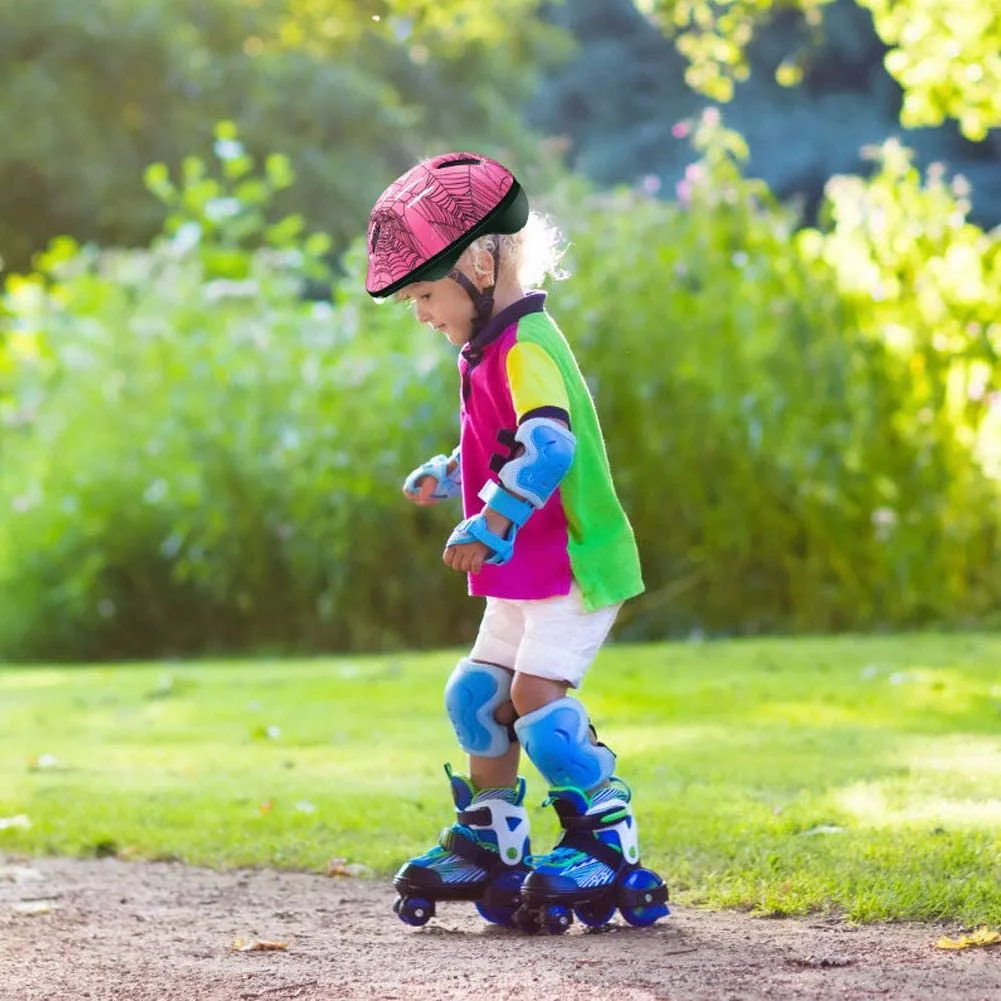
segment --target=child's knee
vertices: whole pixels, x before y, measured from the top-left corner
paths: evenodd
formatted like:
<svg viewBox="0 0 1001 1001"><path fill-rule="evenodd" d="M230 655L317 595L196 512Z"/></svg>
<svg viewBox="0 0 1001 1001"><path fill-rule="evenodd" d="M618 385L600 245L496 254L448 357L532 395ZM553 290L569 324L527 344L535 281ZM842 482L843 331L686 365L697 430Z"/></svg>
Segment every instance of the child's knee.
<svg viewBox="0 0 1001 1001"><path fill-rule="evenodd" d="M461 747L469 754L484 757L500 757L508 751L511 737L508 726L503 724L497 714L510 704L511 672L496 665L463 658L451 675L445 689L445 705Z"/></svg>
<svg viewBox="0 0 1001 1001"><path fill-rule="evenodd" d="M552 788L570 786L585 791L596 788L612 777L615 767L615 755L608 747L597 741L585 710L578 700L570 698L560 698L535 711L522 715L514 725L516 735L526 753Z"/></svg>
<svg viewBox="0 0 1001 1001"><path fill-rule="evenodd" d="M514 723L518 715L512 700L509 699L498 706L494 713L494 720L503 726L509 726Z"/></svg>
<svg viewBox="0 0 1001 1001"><path fill-rule="evenodd" d="M517 715L524 716L541 708L549 703L565 696L569 683L518 672L511 683L510 697Z"/></svg>

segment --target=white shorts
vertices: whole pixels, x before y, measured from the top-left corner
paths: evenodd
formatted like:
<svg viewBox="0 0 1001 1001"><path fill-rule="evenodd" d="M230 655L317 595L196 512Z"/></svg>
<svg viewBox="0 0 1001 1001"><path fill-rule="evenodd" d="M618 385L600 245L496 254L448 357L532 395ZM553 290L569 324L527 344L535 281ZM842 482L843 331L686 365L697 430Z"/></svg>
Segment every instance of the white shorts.
<svg viewBox="0 0 1001 1001"><path fill-rule="evenodd" d="M470 655L471 659L491 663L533 676L568 682L574 688L579 688L587 671L611 629L621 604L612 605L589 612L585 610L578 585L574 582L568 595L539 600L508 600L488 597L478 635Z"/></svg>

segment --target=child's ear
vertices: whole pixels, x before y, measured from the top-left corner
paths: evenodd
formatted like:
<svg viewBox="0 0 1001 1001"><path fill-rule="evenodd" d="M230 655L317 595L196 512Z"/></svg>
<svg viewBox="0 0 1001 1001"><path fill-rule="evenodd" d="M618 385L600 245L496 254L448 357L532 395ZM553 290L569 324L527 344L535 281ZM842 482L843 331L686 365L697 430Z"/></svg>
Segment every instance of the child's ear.
<svg viewBox="0 0 1001 1001"><path fill-rule="evenodd" d="M483 289L489 287L494 284L494 260L492 254L483 248L476 251L475 264L475 272L477 284Z"/></svg>

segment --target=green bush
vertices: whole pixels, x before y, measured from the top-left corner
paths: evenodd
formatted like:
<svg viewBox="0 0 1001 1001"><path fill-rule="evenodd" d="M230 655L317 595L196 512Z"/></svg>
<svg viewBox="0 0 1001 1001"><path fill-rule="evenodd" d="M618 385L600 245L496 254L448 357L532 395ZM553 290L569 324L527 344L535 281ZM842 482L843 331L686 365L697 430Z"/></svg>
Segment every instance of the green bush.
<svg viewBox="0 0 1001 1001"><path fill-rule="evenodd" d="M0 472L0 652L7 658L95 658L226 651L367 649L468 642L480 608L438 558L456 508L418 509L402 501L398 485L410 467L456 441L457 380L450 351L396 304L373 305L363 290L364 246L353 246L329 304L302 301L302 282L321 280L325 238L305 235L301 219L271 220L269 205L292 178L287 161L273 156L258 170L229 125L221 127L215 167L189 158L177 183L159 166L146 179L171 212L165 233L146 252L102 253L57 241L32 275L8 279L0 321L8 365L0 386L3 462ZM832 191L834 223L829 232L796 232L796 217L740 172L741 142L707 115L695 135L700 152L677 204L627 190L600 195L572 178L554 190L548 204L570 231L572 279L554 290L549 305L577 351L597 398L618 485L639 537L649 592L622 613L624 634L649 637L681 632L846 629L984 620L1001 598L996 552L998 492L973 459L987 407L949 406L945 390L959 365L982 364L995 327L954 348L951 364L924 365L887 340L887 323L931 331L908 294L875 306L849 287L844 269L860 261L865 232L847 227L849 209L887 185L910 185L917 206L954 215L958 205L933 183L879 173L867 186ZM994 237L965 235L989 285L997 259ZM889 256L872 265L901 274L901 261ZM938 271L929 246L924 293Z"/></svg>
<svg viewBox="0 0 1001 1001"><path fill-rule="evenodd" d="M174 210L166 234L146 253L96 253L63 241L41 260L38 275L8 281L6 304L21 351L19 394L6 405L1 507L12 514L0 529L0 577L8 600L0 611L0 649L13 656L118 656L256 649L272 644L305 651L435 639L415 614L415 596L444 593L437 558L449 518L404 505L398 493L402 462L454 444L433 434L456 395L442 349L386 307L361 319L357 291L337 292L332 303L305 303L299 295L304 276L316 280L325 238L302 238L295 218L268 225L262 206L288 179L288 164L271 158L265 177L247 176L251 164L228 128L219 179L193 158L185 164L185 183L176 189L159 166L149 170L149 183ZM38 357L25 350L33 329L43 331ZM268 249L248 251L263 235Z"/></svg>
<svg viewBox="0 0 1001 1001"><path fill-rule="evenodd" d="M828 233L797 231L795 213L776 204L763 184L742 177L738 162L747 154L740 137L720 127L714 110L698 124L694 141L704 154L679 188L680 203L665 203L630 190L593 199L593 211L572 215L577 281L558 292L552 306L576 338L583 367L593 375L619 481L641 541L651 592L624 614L634 616L640 636L686 626L716 630L839 629L975 621L996 606L1001 581L994 556L998 525L996 487L971 459L969 431L982 414L963 422L911 376L913 361L890 348L866 298L848 291L842 270L862 258L843 220ZM921 225L934 235L933 218L951 227L967 207L945 198L938 183L923 191L912 176L911 218L887 219L891 241L914 228L918 203L925 209ZM870 183L836 181L831 194L842 212L900 181L880 174ZM974 260L996 268L998 242L981 233L979 246L966 237ZM893 302L897 323L910 323L916 304L904 295ZM981 320L997 294L984 286L976 290ZM928 377L942 387L951 377L945 364ZM935 266L935 235L924 248L925 260ZM897 261L884 261L881 270L896 273Z"/></svg>

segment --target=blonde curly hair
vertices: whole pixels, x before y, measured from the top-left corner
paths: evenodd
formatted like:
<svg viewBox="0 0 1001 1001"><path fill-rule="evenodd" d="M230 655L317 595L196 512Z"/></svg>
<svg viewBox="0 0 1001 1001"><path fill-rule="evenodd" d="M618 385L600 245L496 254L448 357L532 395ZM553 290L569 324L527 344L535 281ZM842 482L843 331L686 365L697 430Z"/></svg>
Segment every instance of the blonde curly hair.
<svg viewBox="0 0 1001 1001"><path fill-rule="evenodd" d="M539 287L549 277L556 281L567 279L571 274L560 266L567 249L566 240L557 225L547 217L532 210L524 227L514 234L491 234L480 237L468 247L460 260L480 278L488 282L493 276L487 268L481 266L483 252L490 253L499 246L499 272L501 276L513 276L521 287L528 289Z"/></svg>

